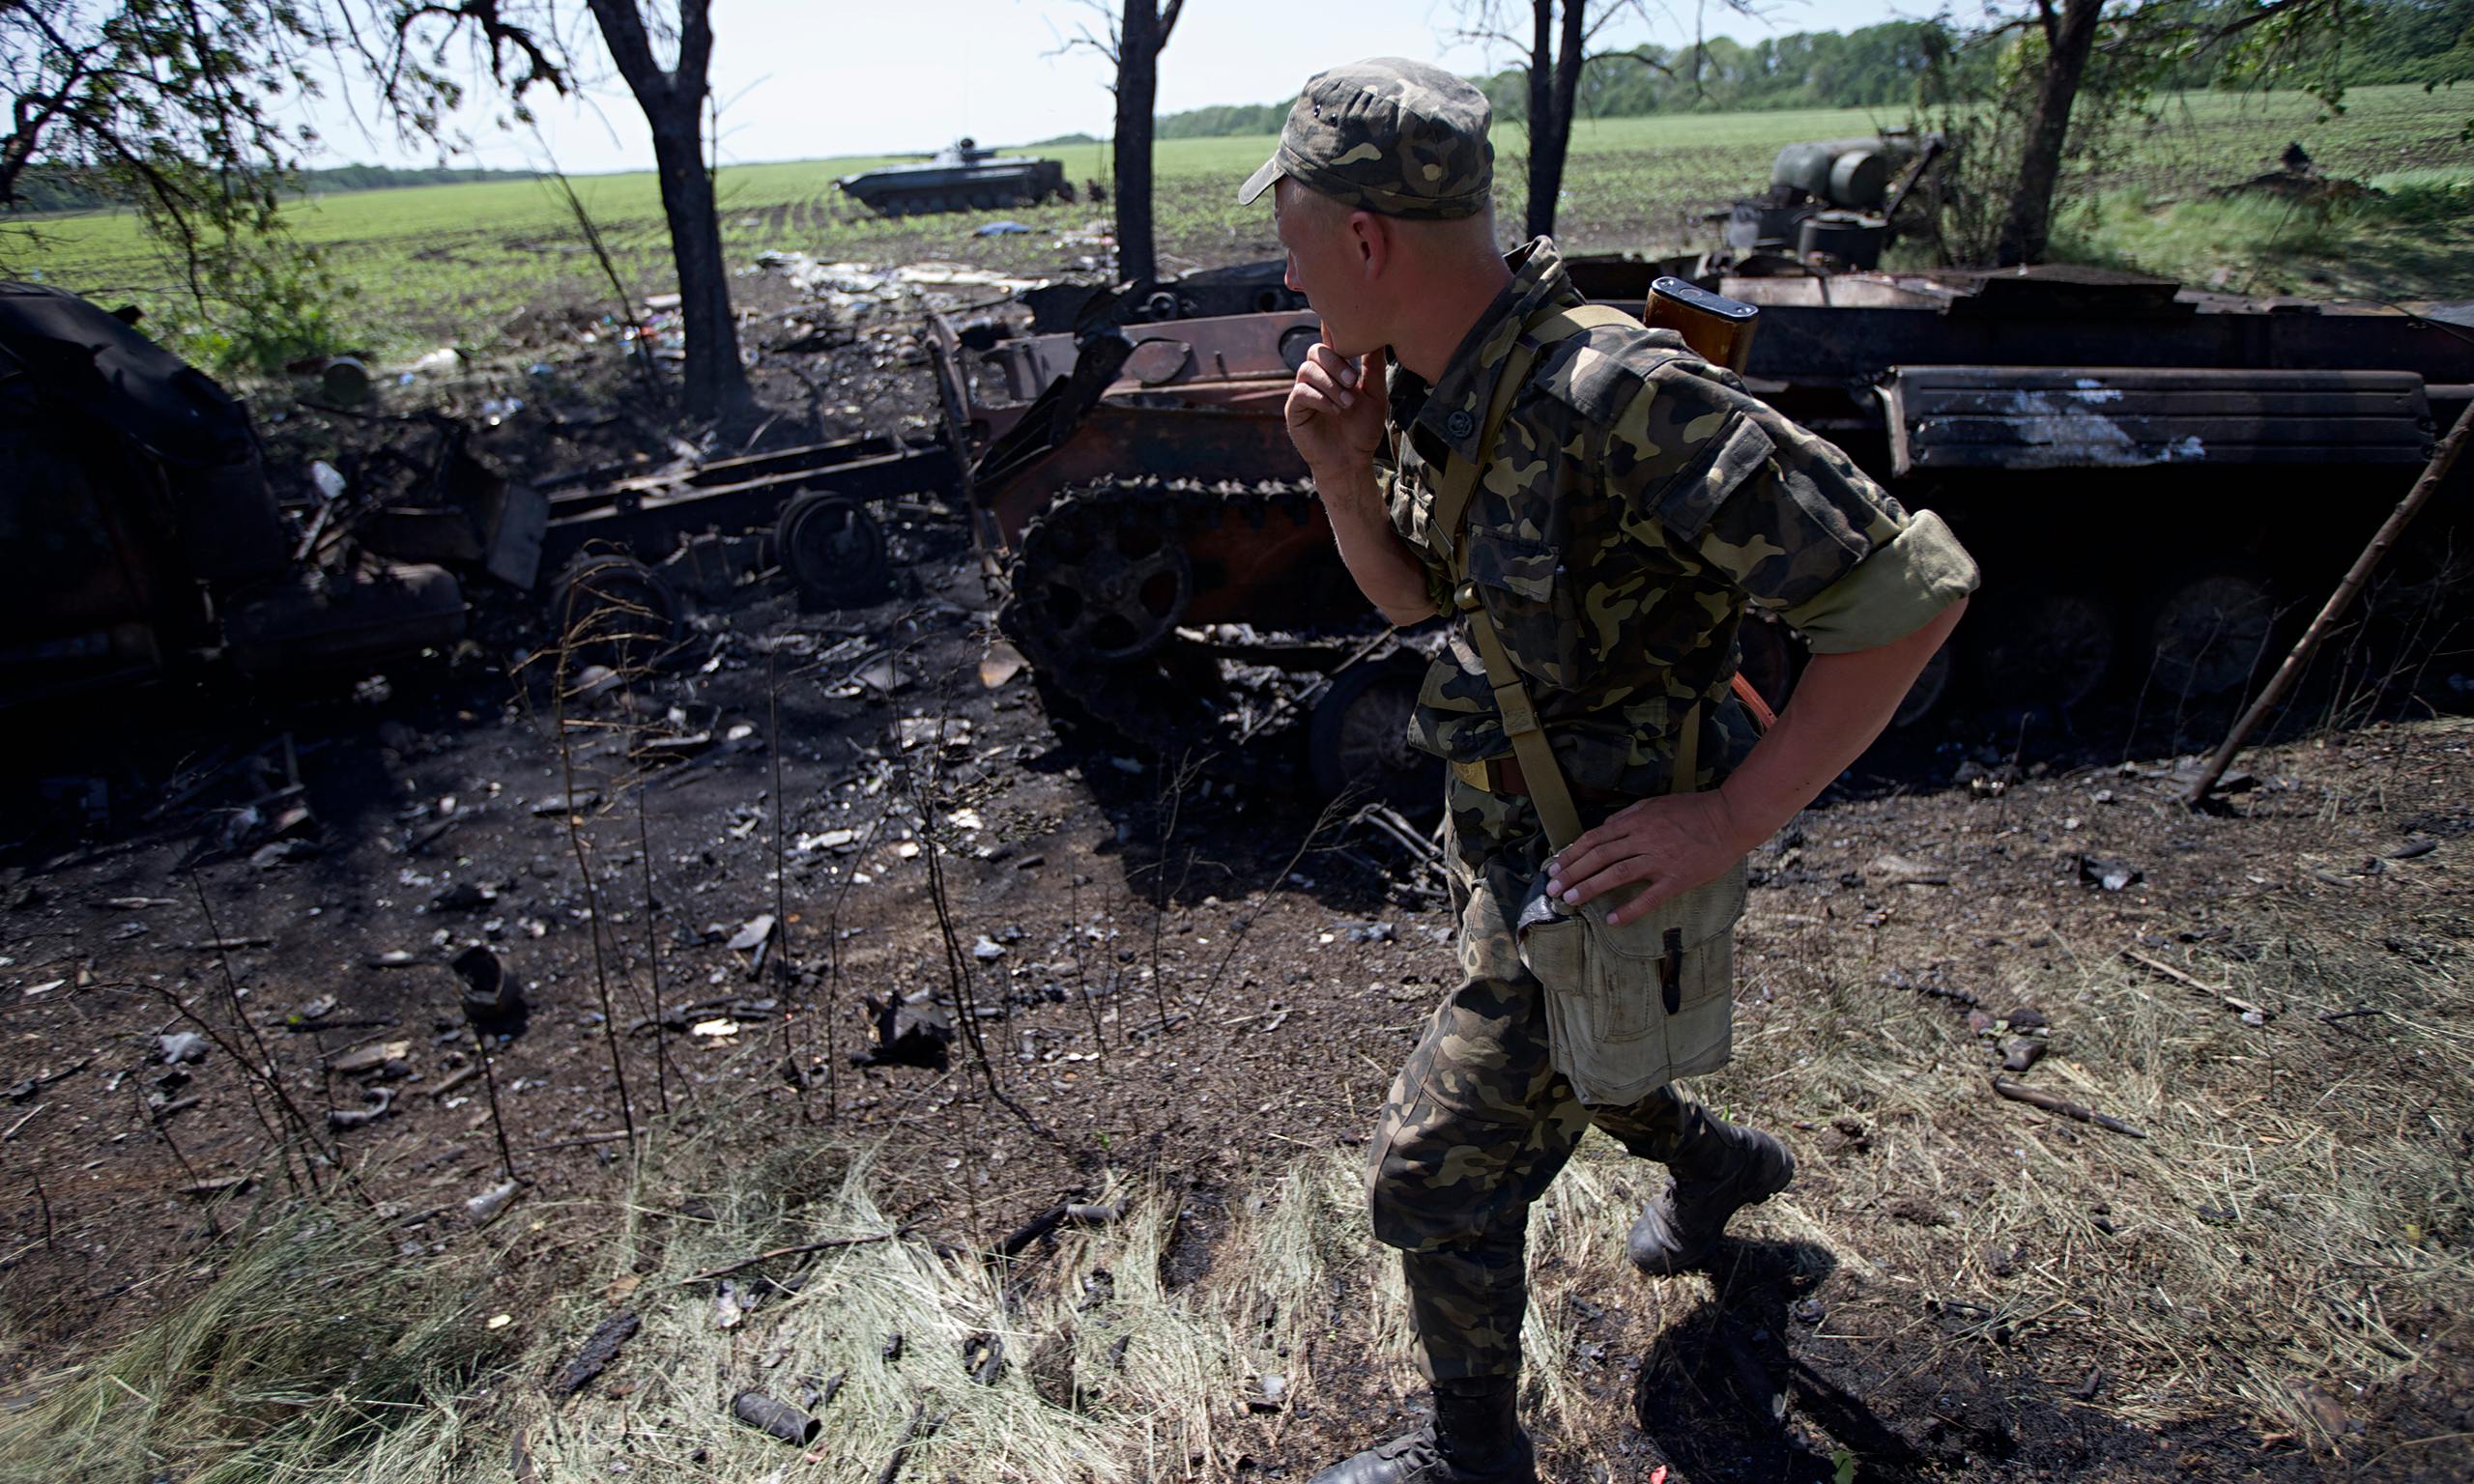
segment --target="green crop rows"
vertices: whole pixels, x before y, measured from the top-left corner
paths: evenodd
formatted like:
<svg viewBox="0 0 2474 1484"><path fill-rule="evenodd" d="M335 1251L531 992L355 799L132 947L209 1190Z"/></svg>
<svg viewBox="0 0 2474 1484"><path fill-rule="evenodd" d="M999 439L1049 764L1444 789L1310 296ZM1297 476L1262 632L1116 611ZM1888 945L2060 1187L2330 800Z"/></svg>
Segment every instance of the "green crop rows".
<svg viewBox="0 0 2474 1484"><path fill-rule="evenodd" d="M488 347L537 333L526 311L601 311L609 297L568 214L550 185L522 180L364 192L306 201L286 213L293 228L359 296L351 313L382 349L449 342ZM1903 121L1895 111L1851 109L1635 118L1584 123L1576 128L1561 224L1568 248L1674 250L1707 239L1699 214L1765 185L1771 156L1786 141L1863 134ZM2325 171L2362 178L2411 167L2468 168L2474 152L2458 138L2473 100L2408 87L2359 89L2346 115L2322 121L2309 99L2201 94L2174 101L2162 125L2122 150L2108 184L2162 195L2228 183L2266 169L2288 140L2302 142ZM769 247L878 265L943 257L1026 274L1054 273L1087 249L1056 243L1107 214L1085 203L1004 212L1035 228L1030 235L977 240L970 232L996 213L882 220L855 208L835 189L834 179L880 160L832 159L728 167L720 177L727 255L742 267ZM1264 257L1275 251L1267 207L1236 207L1233 186L1271 151L1269 137L1164 141L1157 155L1159 237L1166 268L1200 266ZM9 267L107 300L148 303L175 294L175 276L127 215L98 214L43 220L40 243ZM647 291L668 286L666 242L652 175L583 178L574 184L628 274ZM1507 128L1496 138L1507 236L1516 232L1524 198L1520 132ZM1105 151L1090 145L1050 150L1077 184L1106 175Z"/></svg>

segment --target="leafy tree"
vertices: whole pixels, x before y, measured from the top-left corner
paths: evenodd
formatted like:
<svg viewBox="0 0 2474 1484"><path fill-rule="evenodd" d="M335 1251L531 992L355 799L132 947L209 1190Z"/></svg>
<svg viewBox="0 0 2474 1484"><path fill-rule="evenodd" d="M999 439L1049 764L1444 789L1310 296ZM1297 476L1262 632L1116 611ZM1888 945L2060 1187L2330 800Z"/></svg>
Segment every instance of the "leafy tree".
<svg viewBox="0 0 2474 1484"><path fill-rule="evenodd" d="M201 309L222 290L273 285L292 302L320 281L302 253L281 268L277 208L311 132L287 122L292 100L315 94L322 66L365 86L405 137L445 143L446 120L466 96L462 77L482 72L522 110L526 94L537 84L566 90L572 66L564 43L575 15L553 0L0 0L0 80L14 100L0 148L0 206L23 204L22 185L66 174L110 198L133 202L186 266L192 299ZM686 407L700 415L732 414L747 402L703 133L712 39L708 0L679 0L675 15L656 11L649 0L584 0L610 53L648 122L680 289L686 343Z"/></svg>
<svg viewBox="0 0 2474 1484"><path fill-rule="evenodd" d="M2331 111L2342 111L2353 66L2355 40L2377 34L2383 23L2423 18L2377 0L2033 0L2030 7L1976 40L1976 44L2008 45L2026 65L2001 69L2008 99L2025 98L2016 154L2017 169L1991 256L2003 267L2039 261L2049 245L2057 187L2067 156L2087 153L2073 125L2086 94L2103 119L2194 74L2244 87L2300 86ZM2452 39L2450 49L2429 51L2427 86L2474 75L2474 50Z"/></svg>
<svg viewBox="0 0 2474 1484"><path fill-rule="evenodd" d="M315 96L322 61L366 75L388 115L407 132L436 137L441 117L462 98L446 59L460 38L479 50L492 76L520 95L537 82L563 87L565 73L532 31L503 19L496 0L462 0L454 6L395 0L8 0L0 5L0 89L11 100L0 147L0 207L24 207L36 183L70 179L105 199L132 203L187 262L192 291L203 291L197 253L210 238L269 231L289 171L315 134L285 120L291 100Z"/></svg>
<svg viewBox="0 0 2474 1484"><path fill-rule="evenodd" d="M1523 83L1517 115L1528 135L1526 233L1533 238L1552 233L1582 78L1594 57L1589 47L1606 26L1622 15L1649 16L1648 0L1530 0L1524 7L1513 0L1466 0L1461 37L1526 47L1528 64L1517 71ZM1658 71L1670 71L1664 62L1644 50L1602 54ZM1752 0L1723 0L1729 8L1747 13ZM1514 25L1525 18L1526 32L1515 33Z"/></svg>

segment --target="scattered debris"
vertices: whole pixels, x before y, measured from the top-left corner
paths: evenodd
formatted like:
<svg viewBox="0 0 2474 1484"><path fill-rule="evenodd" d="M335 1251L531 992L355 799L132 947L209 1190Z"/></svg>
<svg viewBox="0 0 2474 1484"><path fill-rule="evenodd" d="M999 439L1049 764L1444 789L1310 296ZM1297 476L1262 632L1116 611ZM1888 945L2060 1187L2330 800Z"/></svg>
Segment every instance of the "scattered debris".
<svg viewBox="0 0 2474 1484"><path fill-rule="evenodd" d="M363 1127L385 1117L390 1110L395 1096L392 1088L379 1087L370 1090L367 1096L375 1100L360 1109L330 1109L326 1117L330 1127L339 1130Z"/></svg>
<svg viewBox="0 0 2474 1484"><path fill-rule="evenodd" d="M1945 886L1949 884L1949 874L1945 870L1895 854L1884 854L1871 861L1865 869L1865 876L1884 885L1900 886Z"/></svg>
<svg viewBox="0 0 2474 1484"><path fill-rule="evenodd" d="M591 1331L576 1355L561 1372L550 1387L553 1396L562 1399L573 1395L599 1376L615 1357L618 1349L641 1328L641 1320L634 1313L620 1312L606 1319Z"/></svg>
<svg viewBox="0 0 2474 1484"><path fill-rule="evenodd" d="M890 994L883 998L862 995L874 1045L852 1055L854 1065L900 1065L944 1070L955 1031L942 1011L925 991L907 998Z"/></svg>
<svg viewBox="0 0 2474 1484"><path fill-rule="evenodd" d="M969 748L972 723L966 718L906 717L896 721L893 737L901 751L908 752L935 743L949 752L965 751Z"/></svg>
<svg viewBox="0 0 2474 1484"><path fill-rule="evenodd" d="M2046 1042L2042 1038L2014 1035L2003 1040L1999 1046L2002 1056L2002 1070L2011 1072L2028 1071L2046 1051Z"/></svg>
<svg viewBox="0 0 2474 1484"><path fill-rule="evenodd" d="M464 1203L468 1220L476 1227L485 1225L498 1216L520 1191L520 1185L515 1180L507 1180L491 1185Z"/></svg>
<svg viewBox="0 0 2474 1484"><path fill-rule="evenodd" d="M1278 1413L1283 1410L1288 1384L1285 1376L1279 1373L1265 1373L1255 1378L1252 1391L1242 1397L1248 1410L1258 1414Z"/></svg>
<svg viewBox="0 0 2474 1484"><path fill-rule="evenodd" d="M0 1131L0 1142L13 1142L18 1131L36 1117L49 1107L51 1103L43 1103L37 1105L9 1126L5 1131Z"/></svg>
<svg viewBox="0 0 2474 1484"><path fill-rule="evenodd" d="M803 1447L814 1442L822 1430L820 1421L796 1408L755 1390L742 1390L733 1398L732 1414L740 1422L787 1443Z"/></svg>
<svg viewBox="0 0 2474 1484"><path fill-rule="evenodd" d="M724 1278L749 1268L787 1257L808 1254L897 1239L908 1232L906 1227L884 1232L801 1243L775 1248L692 1274L677 1280L682 1285Z"/></svg>
<svg viewBox="0 0 2474 1484"><path fill-rule="evenodd" d="M2143 1139L2148 1137L2144 1132L2118 1119L2093 1110L2054 1094L2014 1082L1998 1074L1992 1080L1993 1091L2006 1099L2027 1103L2080 1122L2089 1123L2131 1137Z"/></svg>
<svg viewBox="0 0 2474 1484"><path fill-rule="evenodd" d="M973 1383L983 1385L993 1385L1003 1373L1005 1361L1002 1339L993 1333L980 1332L965 1339L963 1349L964 1365Z"/></svg>
<svg viewBox="0 0 2474 1484"><path fill-rule="evenodd" d="M2246 1025L2263 1026L2275 1013L2254 1003L2233 996L2225 988L2205 984L2185 972L2135 950L2126 948L2121 951L2125 958L2188 988L2214 998L2226 1008L2235 1011Z"/></svg>
<svg viewBox="0 0 2474 1484"><path fill-rule="evenodd" d="M1017 676L1027 665L1026 658L1010 642L999 638L992 642L978 668L979 681L985 689L1000 689Z"/></svg>
<svg viewBox="0 0 2474 1484"><path fill-rule="evenodd" d="M2097 886L2108 892L2119 892L2143 879L2143 871L2127 865L2082 854L2075 858L2078 879L2084 885Z"/></svg>
<svg viewBox="0 0 2474 1484"><path fill-rule="evenodd" d="M498 956L485 946L475 945L461 951L447 965L464 985L460 1002L468 1019L477 1026L500 1030L521 1024L529 1010L519 986L506 976Z"/></svg>
<svg viewBox="0 0 2474 1484"><path fill-rule="evenodd" d="M158 1055L166 1066L204 1060L208 1045L205 1037L195 1032L183 1031L162 1035L158 1038Z"/></svg>
<svg viewBox="0 0 2474 1484"><path fill-rule="evenodd" d="M404 1075L410 1072L413 1047L409 1039L373 1042L342 1053L329 1060L327 1066L329 1070L343 1076L384 1075L392 1077Z"/></svg>

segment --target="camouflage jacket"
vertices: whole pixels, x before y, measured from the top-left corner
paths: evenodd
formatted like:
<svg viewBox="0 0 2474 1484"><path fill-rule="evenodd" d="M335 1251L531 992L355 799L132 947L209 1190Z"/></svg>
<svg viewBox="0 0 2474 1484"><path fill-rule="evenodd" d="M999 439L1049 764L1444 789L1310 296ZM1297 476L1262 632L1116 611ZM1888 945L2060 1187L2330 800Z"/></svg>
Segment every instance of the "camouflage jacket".
<svg viewBox="0 0 2474 1484"><path fill-rule="evenodd" d="M1673 331L1622 325L1592 329L1547 348L1511 404L1467 516L1468 567L1573 786L1643 797L1667 791L1676 729L1695 700L1705 705L1701 787L1712 781L1726 755L1723 718L1742 605L1748 600L1798 626L1817 651L1868 647L1911 632L1975 585L1974 567L1936 517L1910 515L1838 449L1746 393L1738 377L1692 355ZM1448 459L1472 457L1498 376L1527 319L1545 307L1582 304L1549 240L1539 239L1513 256L1514 277L1463 341L1433 388L1396 365L1391 372L1390 430L1376 471L1393 526L1423 562L1438 613L1456 613L1429 518L1439 473ZM1510 752L1480 658L1458 620L1424 681L1411 734L1420 747L1458 762Z"/></svg>

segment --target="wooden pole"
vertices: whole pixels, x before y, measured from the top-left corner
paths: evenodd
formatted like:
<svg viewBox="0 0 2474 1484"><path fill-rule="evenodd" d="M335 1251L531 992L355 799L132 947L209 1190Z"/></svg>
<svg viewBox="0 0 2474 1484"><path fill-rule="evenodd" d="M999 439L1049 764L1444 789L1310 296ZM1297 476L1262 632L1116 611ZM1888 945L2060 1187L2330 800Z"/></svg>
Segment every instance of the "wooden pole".
<svg viewBox="0 0 2474 1484"><path fill-rule="evenodd" d="M2436 448L2416 482L2369 543L2257 699L2239 719L2182 798L2185 806L2196 810L2205 799L2246 741L2291 688L2325 637L2347 609L2406 527L2431 498L2456 462L2474 424L2474 403L2469 403Z"/></svg>

